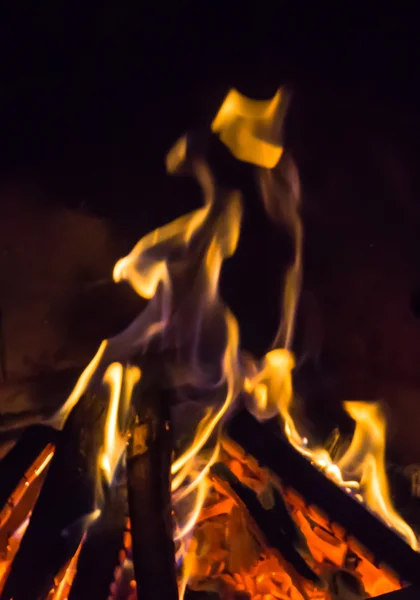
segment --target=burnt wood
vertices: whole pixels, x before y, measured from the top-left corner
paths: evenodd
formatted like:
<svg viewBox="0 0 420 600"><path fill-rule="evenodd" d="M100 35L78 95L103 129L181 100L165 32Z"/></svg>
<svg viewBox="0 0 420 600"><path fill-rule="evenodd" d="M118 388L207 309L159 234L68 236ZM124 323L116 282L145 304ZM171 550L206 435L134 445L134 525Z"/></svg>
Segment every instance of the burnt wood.
<svg viewBox="0 0 420 600"><path fill-rule="evenodd" d="M83 545L77 564L77 572L69 594L69 600L106 600L109 596L110 586L114 577L114 569L119 563L119 553L123 546L123 537L125 526L125 517L127 510L125 479L120 485L114 485L109 491L101 518L89 528L86 540Z"/></svg>
<svg viewBox="0 0 420 600"><path fill-rule="evenodd" d="M103 433L108 403L108 395L103 389L98 392L88 392L82 397L70 414L63 429L44 484L35 507L28 527L12 565L10 573L1 596L1 600L34 600L45 596L53 586L54 578L75 552L89 523L89 517L97 508L102 507L104 487L100 475L98 458L103 442Z"/></svg>
<svg viewBox="0 0 420 600"><path fill-rule="evenodd" d="M358 540L375 558L376 563L385 563L403 580L412 583L420 583L420 554L411 549L409 545L365 508L326 477L267 424L261 424L246 411L240 411L232 418L227 427L227 434L247 452L257 459L261 465L271 470L285 485L297 491L308 504L316 505L329 516L331 522L335 522L344 527L348 534Z"/></svg>
<svg viewBox="0 0 420 600"><path fill-rule="evenodd" d="M176 574L170 487L170 474L172 451L172 440L170 422L170 404L173 394L162 388L162 381L156 373L156 368L150 370L145 367L144 375L134 391L133 398L136 417L127 451L127 480L129 509L131 524L133 558L135 574L140 597L144 600L160 598L178 600L178 591ZM147 374L152 371L152 375Z"/></svg>
<svg viewBox="0 0 420 600"><path fill-rule="evenodd" d="M420 597L420 587L417 585L413 586L410 586L400 590L382 595L377 597L373 600L418 600Z"/></svg>

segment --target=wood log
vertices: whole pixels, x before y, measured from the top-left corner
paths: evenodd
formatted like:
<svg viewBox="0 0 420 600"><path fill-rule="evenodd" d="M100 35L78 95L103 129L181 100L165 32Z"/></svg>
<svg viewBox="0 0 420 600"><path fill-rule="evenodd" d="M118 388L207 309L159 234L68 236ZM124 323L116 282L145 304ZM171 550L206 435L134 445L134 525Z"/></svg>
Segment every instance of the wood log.
<svg viewBox="0 0 420 600"><path fill-rule="evenodd" d="M420 583L420 554L412 550L410 546L391 529L384 524L362 505L325 476L295 449L268 424L262 425L246 411L240 411L230 421L227 428L227 434L247 452L257 459L261 466L266 467L279 477L286 487L290 487L300 494L307 503L319 507L329 518L331 522L337 523L345 529L348 535L358 540L375 558L377 564L384 563L405 582Z"/></svg>
<svg viewBox="0 0 420 600"><path fill-rule="evenodd" d="M382 595L375 598L374 600L417 600L420 596L420 587L417 585L413 585L400 590Z"/></svg>
<svg viewBox="0 0 420 600"><path fill-rule="evenodd" d="M123 547L123 537L125 526L125 517L127 509L125 478L121 485L115 485L109 490L101 517L88 531L86 540L83 545L77 564L77 572L69 596L69 600L90 600L94 598L98 600L106 600L109 596L109 591L114 575L114 570L119 560L119 553Z"/></svg>
<svg viewBox="0 0 420 600"><path fill-rule="evenodd" d="M135 390L133 396L136 417L127 451L127 484L132 537L133 562L140 597L144 600L160 598L178 600L178 592L176 574L170 487L170 473L172 450L172 440L170 422L170 403L173 395L162 388L162 381L153 369L154 374L149 375L149 369L144 368L144 375Z"/></svg>
<svg viewBox="0 0 420 600"><path fill-rule="evenodd" d="M63 429L43 487L36 504L27 530L23 538L1 596L1 600L28 600L46 596L54 584L54 577L73 555L77 549L94 511L98 509L101 490L101 484L98 458L103 442L103 433L108 403L108 394L101 390L99 393L87 392L71 412Z"/></svg>

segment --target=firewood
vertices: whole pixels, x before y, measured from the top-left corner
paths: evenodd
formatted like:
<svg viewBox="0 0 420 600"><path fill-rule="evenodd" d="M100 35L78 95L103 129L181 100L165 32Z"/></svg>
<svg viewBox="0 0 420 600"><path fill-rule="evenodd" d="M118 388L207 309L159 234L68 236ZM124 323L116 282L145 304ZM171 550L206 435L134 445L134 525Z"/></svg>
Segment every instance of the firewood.
<svg viewBox="0 0 420 600"><path fill-rule="evenodd" d="M420 583L420 554L411 549L409 545L361 504L325 476L271 427L260 423L246 411L240 411L232 418L227 427L227 433L232 440L244 448L246 453L258 458L260 465L267 468L277 476L286 486L296 490L308 505L314 505L329 516L331 522L343 527L349 536L356 539L374 558L377 564L386 564L403 582Z"/></svg>
<svg viewBox="0 0 420 600"><path fill-rule="evenodd" d="M123 536L125 525L125 515L127 511L127 504L125 484L125 478L123 484L113 486L110 490L100 519L89 528L86 540L83 545L77 564L77 572L69 596L69 600L106 600L109 596L109 591L113 576L114 569L118 563L119 553L123 545Z"/></svg>
<svg viewBox="0 0 420 600"><path fill-rule="evenodd" d="M54 584L54 578L76 551L87 528L99 506L103 489L98 462L98 458L103 442L103 433L109 394L101 389L96 393L92 391L86 393L71 412L63 429L43 487L36 504L27 530L23 538L1 596L1 600L28 600L34 598L45 597Z"/></svg>
<svg viewBox="0 0 420 600"><path fill-rule="evenodd" d="M178 593L175 562L170 486L170 474L172 451L172 440L170 422L170 404L173 394L162 388L162 374L156 373L156 368L152 369L144 368L144 375L134 391L133 400L136 417L127 451L127 478L128 496L131 525L133 560L139 595L143 600L161 598L178 600Z"/></svg>

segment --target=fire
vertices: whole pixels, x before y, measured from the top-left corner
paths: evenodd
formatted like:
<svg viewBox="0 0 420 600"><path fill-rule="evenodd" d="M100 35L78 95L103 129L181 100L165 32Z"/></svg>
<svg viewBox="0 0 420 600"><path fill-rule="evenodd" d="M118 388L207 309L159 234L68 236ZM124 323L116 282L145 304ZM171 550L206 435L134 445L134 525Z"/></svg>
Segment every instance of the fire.
<svg viewBox="0 0 420 600"><path fill-rule="evenodd" d="M117 466L125 449L126 440L120 433L120 429L118 425L118 415L122 398L123 376L124 372L123 367L120 363L112 363L107 369L103 378L104 382L109 385L110 393L110 402L105 427L105 437L104 448L100 460L101 467L106 476L109 483L111 482ZM140 380L141 374L140 369L134 366L130 366L126 368L126 377L128 381L128 390L126 390L126 394L125 411L128 411L132 391L136 383Z"/></svg>
<svg viewBox="0 0 420 600"><path fill-rule="evenodd" d="M299 434L291 412L293 400L292 377L294 361L289 351L300 285L302 237L302 225L297 211L298 203L297 198L293 204L294 210L289 210L289 223L293 228L295 243L295 258L287 276L283 300L284 312L280 329L287 332L284 338L284 348L277 348L266 354L260 369L252 365L254 373L245 380L245 390L254 394L255 402L253 412L261 418L272 417L274 407L281 416L286 436L293 446L312 461L341 486L362 491L367 506L403 537L413 549L418 550L418 541L413 531L396 512L392 505L385 470L385 419L378 404L347 402L344 407L356 423L353 441L339 463L335 464L326 450L321 448L309 449L307 439ZM228 95L213 123L213 130L219 132L220 138L236 156L236 146L243 142L242 130L252 131L260 119L265 119L266 135L270 135L280 97L280 91L258 110L255 101L246 99L233 90ZM255 158L250 144L251 151L240 159L270 168L276 164L262 162ZM268 174L264 171L265 193L270 194ZM358 481L344 480L343 473L358 477ZM282 338L278 334L276 344ZM244 115L249 120L240 120Z"/></svg>
<svg viewBox="0 0 420 600"><path fill-rule="evenodd" d="M102 384L109 392L102 446L97 463L109 486L124 455L133 391L144 374L141 359L150 348L168 357L167 371L180 399L194 403L201 416L192 424L185 424L183 442L176 447L170 471L177 562L183 564L178 586L182 598L187 585L221 591L246 591L253 599L273 597L296 600L329 597L321 584L351 566L349 560L357 557L354 569L369 594L377 592L375 581L380 581L381 590L391 591L401 586L391 574L371 563L362 549L341 537L323 517L250 459L242 455L224 435L224 423L244 398L248 408L261 421L278 416L289 443L338 485L364 502L366 506L417 550L417 537L392 506L385 468L385 420L379 405L348 401L344 407L356 423L353 440L336 463L326 449L313 444L301 434L293 415L293 371L295 364L292 349L295 318L301 283L303 234L299 211L299 187L293 167L289 167L291 193L281 211L295 243L294 259L285 279L281 324L271 350L260 361L241 353L239 327L235 317L219 296L219 280L223 262L234 254L239 240L242 212L241 198L237 192L221 194L202 156L189 155L188 138L181 138L167 156L167 170L173 174L188 164L203 190L203 206L143 237L128 255L117 262L113 273L115 282L127 281L138 295L150 301L146 308L124 332L102 343L53 423L61 429L73 408L88 390ZM210 127L238 159L261 167L261 187L265 205L271 207L275 193L272 168L285 158L279 133L287 105L287 94L281 90L270 101L253 101L234 90L230 91ZM255 501L270 508L274 493L281 493L296 526L304 536L302 556L306 556L314 581L309 581L261 536L243 504L228 484L215 475L215 466L222 462L255 496ZM75 555L59 575L50 599L65 598L74 576L82 541ZM33 472L37 476L53 457L50 449ZM0 523L10 518L1 512Z"/></svg>
<svg viewBox="0 0 420 600"><path fill-rule="evenodd" d="M413 531L393 508L385 467L386 420L378 404L371 404L359 402L345 402L345 408L348 413L356 422L355 432L350 446L338 463L341 472L352 474L360 480L360 491L368 507L401 535L413 549L418 550L418 541Z"/></svg>
<svg viewBox="0 0 420 600"><path fill-rule="evenodd" d="M12 515L14 510L17 508L24 497L29 491L31 487L48 466L54 454L54 447L52 444L48 444L44 450L40 454L34 462L28 472L24 474L22 479L13 493L5 507L0 512L0 529L3 527Z"/></svg>
<svg viewBox="0 0 420 600"><path fill-rule="evenodd" d="M279 144L270 139L273 135L273 124L280 109L284 107L283 97L284 92L279 89L272 100L264 101L251 100L242 95L236 90L232 89L228 94L211 125L212 131L218 134L223 143L227 146L235 157L242 161L249 162L262 167L273 168L280 160L283 150Z"/></svg>
<svg viewBox="0 0 420 600"><path fill-rule="evenodd" d="M51 591L46 600L67 600L75 576L77 571L77 564L79 557L86 535L85 535L79 545L75 553L68 563L64 568L60 574L56 577L55 586Z"/></svg>

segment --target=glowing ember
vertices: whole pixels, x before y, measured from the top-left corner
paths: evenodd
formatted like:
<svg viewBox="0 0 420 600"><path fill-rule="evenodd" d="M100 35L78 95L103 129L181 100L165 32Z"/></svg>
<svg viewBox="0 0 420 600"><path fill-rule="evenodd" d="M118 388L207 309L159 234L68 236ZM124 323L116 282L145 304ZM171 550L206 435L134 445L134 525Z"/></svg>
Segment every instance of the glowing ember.
<svg viewBox="0 0 420 600"><path fill-rule="evenodd" d="M67 600L74 579L76 575L78 559L86 536L84 536L76 552L62 571L56 578L54 588L50 592L46 600Z"/></svg>
<svg viewBox="0 0 420 600"><path fill-rule="evenodd" d="M6 505L0 513L0 594L7 578L13 559L17 552L22 538L28 525L32 508L35 503L42 484L42 478L54 454L54 446L49 443L46 447L39 455L25 474L10 497Z"/></svg>
<svg viewBox="0 0 420 600"><path fill-rule="evenodd" d="M261 495L269 483L280 489L291 515L303 534L309 550L308 559L315 570L329 586L319 587L301 578L275 549L265 546L246 509L231 496L225 486L213 482L199 516L184 561L190 589L216 591L223 597L230 598L233 592L246 592L251 600L259 600L266 597L293 600L311 599L326 600L343 597L353 587L360 590L360 599L367 593L372 597L399 589L401 585L397 578L384 568L376 565L365 549L353 539L346 540L342 531L328 521L316 507L307 505L294 491L284 488L281 483L258 467L257 462L227 440L221 450L220 457L239 478ZM116 569L114 582L111 587L111 595L114 599L131 580L133 573L131 559L131 539L128 530L124 544L125 550L121 556L121 566ZM134 582L130 587L129 600L137 599Z"/></svg>
<svg viewBox="0 0 420 600"><path fill-rule="evenodd" d="M195 418L184 422L171 466L174 531L181 598L187 588L216 591L225 599L235 592L246 592L252 600L285 599L294 600L339 598L349 588L362 598L365 590L370 596L400 588L402 584L384 567L378 566L363 548L333 525L314 506L310 506L224 437L224 424L239 401L245 399L248 409L261 421L277 415L289 443L346 492L352 493L417 551L417 537L392 506L385 470L385 420L378 405L347 401L345 408L355 422L354 438L335 463L327 450L312 443L301 432L293 417L293 356L291 350L302 268L302 226L299 214L299 185L293 165L289 168L291 194L280 209L295 243L294 260L286 276L281 323L271 350L260 361L241 353L238 322L219 296L219 279L223 262L234 254L239 239L242 211L239 193L222 194L217 188L207 165L201 156L189 156L188 138L181 138L167 156L168 171L176 172L187 163L203 189L204 206L145 236L114 268L114 281L127 281L140 297L150 300L146 308L127 329L114 338L103 342L53 423L60 429L84 393L100 381L106 385L109 395L101 450L97 459L98 470L110 486L126 446L132 394L144 373L130 363L153 347L162 353L170 351L167 367L173 389L179 394L179 406L172 407L175 421L179 407L192 406ZM261 190L268 210L275 201L273 168L284 156L279 136L287 98L281 90L271 101L252 101L232 89L212 124L212 129L237 158L261 166ZM277 548L271 548L252 513L223 478L217 476L216 466L222 463L255 497L255 503L270 508L279 492L301 538L299 548L294 548L296 563ZM124 538L125 548L110 591L112 598L136 598L129 531ZM27 486L39 475L53 455L48 448L0 514L0 527L6 527ZM83 539L75 555L57 576L50 600L68 597ZM17 524L0 567L0 586L4 582L25 525ZM311 577L302 574L302 561ZM90 522L100 517L99 507Z"/></svg>

